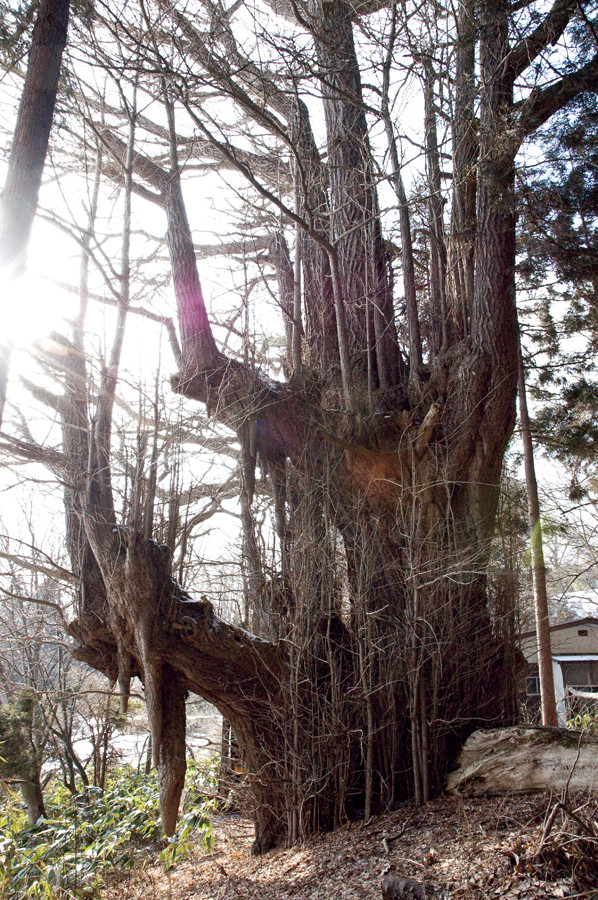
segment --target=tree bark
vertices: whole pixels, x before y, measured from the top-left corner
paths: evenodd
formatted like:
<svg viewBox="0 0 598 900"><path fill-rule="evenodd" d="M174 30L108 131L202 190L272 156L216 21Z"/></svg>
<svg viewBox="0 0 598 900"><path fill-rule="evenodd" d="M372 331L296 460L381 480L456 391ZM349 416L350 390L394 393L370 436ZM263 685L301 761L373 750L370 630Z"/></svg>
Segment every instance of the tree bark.
<svg viewBox="0 0 598 900"><path fill-rule="evenodd" d="M39 776L37 776L31 780L21 781L19 785L20 791L24 802L27 808L27 816L29 825L33 826L37 824L38 820L46 815L42 791Z"/></svg>
<svg viewBox="0 0 598 900"><path fill-rule="evenodd" d="M453 210L449 268L450 274L448 302L453 331L457 340L465 337L469 332L469 316L473 304L474 286L474 254L476 223L476 164L478 153L478 140L475 110L475 12L472 0L464 0L460 5L456 23L458 38L456 51L455 102L453 133Z"/></svg>
<svg viewBox="0 0 598 900"><path fill-rule="evenodd" d="M467 733L478 725L501 724L512 715L509 660L487 601L485 572L496 511L502 458L514 425L518 370L515 265L514 158L526 123L543 116L555 93L514 106L508 0L481 0L477 7L479 30L474 33L471 4L465 2L458 26L457 95L453 137L456 178L449 269L444 251L440 153L435 134L434 72L428 78L426 121L435 299L441 324L434 341L420 335L415 277L408 282L410 365L417 377L404 366L397 339L389 267L375 186L376 178L352 28L355 4L312 0L299 22L312 40L325 111L327 156L318 154L306 106L292 90L286 94L242 56L224 23L210 20L217 52L187 19L177 19L189 52L215 84L288 147L295 188L290 206L261 185L246 158L210 132L184 92L179 97L195 125L273 207L302 231L301 252L306 337L318 350L290 356L294 371L287 383L278 383L245 361L227 357L214 340L202 293L170 121L170 170L139 153L131 160L135 177L150 185L167 217L167 233L182 342L182 361L173 389L206 405L208 412L237 435L243 449L243 507L249 575L246 592L270 590L269 599L248 598L264 615L266 640L219 620L208 601L194 602L173 580L162 549L133 530L110 526L92 491L79 503L86 541L100 575L95 628L84 611L71 630L81 642L77 653L108 673L140 674L147 688L154 750L160 763L164 827L172 830L182 775L183 697L191 689L215 704L230 722L243 752L254 797L257 851L387 808L409 796L424 802L441 784ZM280 554L266 580L251 531L255 463L258 455L271 481ZM406 263L415 263L410 223L395 145L392 161ZM291 311L291 268L279 245L279 260L285 310ZM117 160L124 157L123 141L107 133L104 142ZM474 95L475 34L479 34L480 94ZM291 351L299 319L297 297L292 293ZM559 88L569 97L571 78Z"/></svg>
<svg viewBox="0 0 598 900"><path fill-rule="evenodd" d="M315 2L312 11L316 52L322 71L322 91L327 130L328 166L331 201L331 237L338 250L338 264L342 276L343 298L355 385L362 396L367 396L368 353L373 356L377 385L382 391L397 384L400 372L400 359L396 340L388 262L383 245L377 196L375 192L368 133L351 22L352 11L349 3L340 0L334 3ZM374 336L369 347L367 339L367 317L372 319Z"/></svg>
<svg viewBox="0 0 598 900"><path fill-rule="evenodd" d="M546 726L557 727L558 723L553 672L548 602L539 497L534 462L534 454L526 395L525 374L520 348L519 353L519 372L518 389L521 436L523 444L525 476L529 518L532 571L540 685L542 724Z"/></svg>
<svg viewBox="0 0 598 900"><path fill-rule="evenodd" d="M2 222L0 232L0 264L12 278L24 270L26 250L36 209L52 124L63 52L66 42L70 2L66 0L41 0L34 29L23 91L21 98L11 150L2 201Z"/></svg>
<svg viewBox="0 0 598 900"><path fill-rule="evenodd" d="M430 297L432 321L430 330L431 340L436 354L449 346L449 323L446 301L446 280L447 258L444 232L443 207L441 188L441 171L436 122L435 101L435 74L431 60L425 59L424 65L425 130L427 175L429 198L428 228Z"/></svg>
<svg viewBox="0 0 598 900"><path fill-rule="evenodd" d="M33 32L27 70L9 159L7 176L2 197L0 231L0 268L4 281L4 304L16 302L8 293L10 282L25 270L27 246L36 210L52 124L63 52L66 42L70 4L68 0L41 0ZM0 429L3 417L10 361L10 343L4 338L0 344Z"/></svg>

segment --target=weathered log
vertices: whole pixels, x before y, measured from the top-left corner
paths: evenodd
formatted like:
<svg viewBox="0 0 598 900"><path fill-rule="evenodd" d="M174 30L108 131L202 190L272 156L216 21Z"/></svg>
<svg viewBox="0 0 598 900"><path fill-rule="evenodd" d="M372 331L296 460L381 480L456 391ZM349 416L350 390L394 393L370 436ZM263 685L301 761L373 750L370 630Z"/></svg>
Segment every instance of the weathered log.
<svg viewBox="0 0 598 900"><path fill-rule="evenodd" d="M598 789L598 775L596 764L598 757L598 737L560 729L517 726L516 727L474 732L465 743L458 760L458 768L448 775L447 788L449 792L469 795L523 793L568 787L573 790Z"/></svg>

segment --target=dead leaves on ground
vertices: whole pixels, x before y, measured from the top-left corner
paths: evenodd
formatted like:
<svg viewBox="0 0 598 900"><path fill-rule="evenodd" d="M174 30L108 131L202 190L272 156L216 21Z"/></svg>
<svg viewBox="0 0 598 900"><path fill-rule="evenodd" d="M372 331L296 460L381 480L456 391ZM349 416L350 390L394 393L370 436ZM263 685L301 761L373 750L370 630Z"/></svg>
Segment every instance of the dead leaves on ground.
<svg viewBox="0 0 598 900"><path fill-rule="evenodd" d="M400 874L426 884L432 897L459 900L547 900L551 898L598 898L598 801L595 797L561 798L538 795L502 798L439 798L423 808L407 807L369 822L352 824L293 849L273 851L258 859L250 857L252 834L246 822L222 818L215 821L215 850L211 856L202 852L166 873L150 859L144 870L112 876L101 894L107 900L152 900L153 896L173 900L368 900L381 900L381 873L390 865Z"/></svg>

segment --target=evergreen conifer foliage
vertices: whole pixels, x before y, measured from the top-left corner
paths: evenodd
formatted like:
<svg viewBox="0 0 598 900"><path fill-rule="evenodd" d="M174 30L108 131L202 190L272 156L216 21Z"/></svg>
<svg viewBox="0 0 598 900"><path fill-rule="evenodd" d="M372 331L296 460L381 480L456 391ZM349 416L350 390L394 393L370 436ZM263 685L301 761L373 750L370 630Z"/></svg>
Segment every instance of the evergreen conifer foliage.
<svg viewBox="0 0 598 900"><path fill-rule="evenodd" d="M586 93L577 98L556 116L540 139L545 150L544 163L521 180L521 253L520 271L524 284L531 287L538 300L541 318L540 346L548 350L552 364L539 379L538 396L542 404L535 423L538 435L550 452L557 454L562 461L577 465L595 462L598 443L595 414L598 409L598 391L595 381L595 359L598 342L598 282L596 276L598 257L598 159L596 147L598 123L598 105L595 95ZM566 308L554 321L553 305Z"/></svg>

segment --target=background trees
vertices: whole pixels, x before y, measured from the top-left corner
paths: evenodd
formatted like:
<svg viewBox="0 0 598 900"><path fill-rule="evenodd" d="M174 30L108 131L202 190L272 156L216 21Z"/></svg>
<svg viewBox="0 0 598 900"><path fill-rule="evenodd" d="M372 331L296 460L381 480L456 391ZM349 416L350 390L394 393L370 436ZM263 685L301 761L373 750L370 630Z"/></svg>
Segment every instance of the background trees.
<svg viewBox="0 0 598 900"><path fill-rule="evenodd" d="M91 46L109 81L73 64L63 104L72 139L81 139L104 178L123 186L124 212L119 265L104 261L117 316L105 363L96 377L85 360L84 315L90 288L82 277L80 313L71 337L57 339L47 362L63 384L50 403L62 422L62 451L51 453L28 438L12 441L13 451L43 460L66 482L69 551L82 585L72 632L79 657L118 680L124 698L134 675L144 680L156 757L161 770L163 821L173 831L184 768L184 697L190 689L213 701L231 722L246 758L256 803L257 850L388 806L408 795L424 801L439 785L465 734L477 724L509 720L513 715L511 624L487 603L486 576L503 455L514 424L518 347L515 289L517 155L523 143L559 110L596 86L598 66L587 5L558 0L550 7L464 0L456 10L348 2L262 5L203 3L196 9L160 1L116 8L97 5L73 24L73 47ZM150 218L149 208L159 209L165 228L181 343L174 343L174 392L200 404L237 440L245 586L244 630L217 617L208 599L192 601L173 578L172 543L153 541L152 476L133 477L123 504L115 487L113 420L135 257L149 270L147 227L136 233L136 215ZM197 175L217 169L236 193L231 214L238 234L219 234L243 290L227 332L209 315L199 277L193 233ZM286 338L278 358L257 345L251 333L268 297ZM94 213L79 231L85 268L101 258ZM271 499L271 531L258 530L262 490Z"/></svg>

